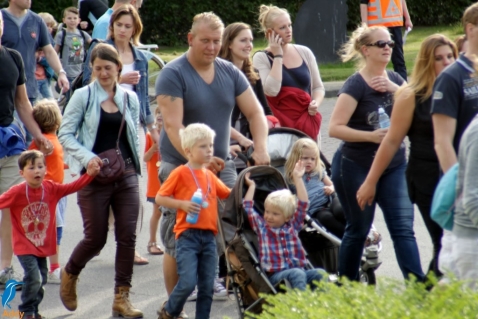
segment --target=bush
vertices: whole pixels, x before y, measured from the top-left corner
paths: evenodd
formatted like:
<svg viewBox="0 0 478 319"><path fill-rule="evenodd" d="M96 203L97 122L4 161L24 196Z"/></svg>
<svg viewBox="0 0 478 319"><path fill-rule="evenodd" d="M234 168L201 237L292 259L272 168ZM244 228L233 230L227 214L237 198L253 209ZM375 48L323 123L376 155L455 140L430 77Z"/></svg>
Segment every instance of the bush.
<svg viewBox="0 0 478 319"><path fill-rule="evenodd" d="M421 283L409 282L404 285L402 281L387 279L381 281L378 287L368 286L355 282L347 282L341 287L331 283L322 283L315 292L307 291L303 292L295 290L273 296L267 296L266 299L269 304L264 307L264 312L260 315L251 315L251 317L259 319L270 319L274 318L289 319L327 318L342 319L377 319L381 318L398 319L406 318L421 319L453 319L478 318L478 294L462 287L462 283L454 281L445 286L437 286L429 293Z"/></svg>
<svg viewBox="0 0 478 319"><path fill-rule="evenodd" d="M223 21L226 25L233 22L241 21L249 24L257 30L259 27L257 21L258 13L258 9L261 4L273 2L277 6L285 8L290 12L293 19L304 0L277 0L273 1L253 0L230 0L226 1L210 0L186 0L178 1L173 0L167 1L149 0L145 0L141 11L141 15L143 23L146 27L143 33L142 41L146 43L154 43L172 46L186 43L187 39L186 37L191 25L193 17L198 13L208 11L214 11Z"/></svg>

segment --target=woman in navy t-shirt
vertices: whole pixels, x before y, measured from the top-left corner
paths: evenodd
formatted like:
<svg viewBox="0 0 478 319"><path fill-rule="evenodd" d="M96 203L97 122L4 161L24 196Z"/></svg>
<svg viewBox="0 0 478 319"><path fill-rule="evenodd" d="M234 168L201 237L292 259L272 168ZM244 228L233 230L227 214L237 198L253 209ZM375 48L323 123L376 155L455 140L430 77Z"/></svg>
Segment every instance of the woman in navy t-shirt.
<svg viewBox="0 0 478 319"><path fill-rule="evenodd" d="M390 162L377 184L377 193L374 200L362 210L356 199L357 190L365 179L371 166L378 148L388 130L379 119L379 110L382 109L390 116L393 104L393 94L405 81L393 71L387 71L386 67L390 60L394 44L387 29L383 27L368 27L364 25L355 31L349 41L344 45L342 59L345 62L353 59L357 61L359 71L348 78L341 90L330 121L329 135L344 141L334 157L332 167L332 180L336 188L336 192L343 207L347 225L339 253L339 274L353 280L359 280L359 268L365 240L373 221L376 202L380 205L388 228L392 238L399 266L405 279L412 274L420 280L424 278L420 262L420 258L413 228L414 210L408 196L405 178L406 161L404 144L402 143Z"/></svg>

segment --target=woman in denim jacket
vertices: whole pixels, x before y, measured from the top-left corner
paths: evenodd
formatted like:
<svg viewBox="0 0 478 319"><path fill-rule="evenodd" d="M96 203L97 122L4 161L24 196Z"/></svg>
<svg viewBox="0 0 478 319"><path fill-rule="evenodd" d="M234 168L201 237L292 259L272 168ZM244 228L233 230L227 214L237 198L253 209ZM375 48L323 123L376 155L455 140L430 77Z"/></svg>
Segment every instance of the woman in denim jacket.
<svg viewBox="0 0 478 319"><path fill-rule="evenodd" d="M108 184L103 184L95 180L78 192L78 201L84 224L84 238L75 248L61 274L60 297L65 307L72 312L77 307L76 282L81 271L86 265L103 247L107 241L109 211L111 205L115 219L115 235L117 243L115 266L115 296L113 306L113 316L132 318L142 317L142 312L134 308L129 301L129 290L131 285L136 236L136 228L139 210L139 197L138 174L140 174L139 145L137 130L139 119L139 102L136 94L122 88L118 83L119 75L123 67L117 51L110 45L102 43L97 45L91 52L91 59L94 81L87 86L75 91L66 109L59 133L59 139L63 147L68 154L67 162L73 174L82 172L90 160L97 160L101 166L103 164L96 154L116 147L116 142L124 113L125 123L119 139L119 148L125 163L125 172L113 182Z"/></svg>
<svg viewBox="0 0 478 319"><path fill-rule="evenodd" d="M138 130L140 145L140 151L145 149L146 140L145 129L148 129L154 141L159 142L159 134L154 124L154 117L150 109L150 105L148 93L148 60L142 52L134 47L134 45L139 45L139 39L143 28L141 20L135 8L131 5L123 5L113 12L110 20L109 33L107 43L113 45L117 50L123 64L123 68L119 82L122 87L136 93L140 102L140 121L141 125L144 129ZM84 68L84 84L90 82L91 74L91 66L88 61L88 55ZM137 251L134 258L134 263L138 265L144 265L149 263L147 259L143 258ZM145 183L143 178L139 176L140 194L140 198L145 199L146 193L144 187ZM140 162L143 163L143 152L140 152ZM94 48L95 44L90 47L89 53Z"/></svg>
<svg viewBox="0 0 478 319"><path fill-rule="evenodd" d="M124 5L114 11L110 21L108 38L105 42L112 45L117 49L123 64L123 70L119 82L120 85L135 92L140 102L140 122L143 127L148 129L156 142L159 138L159 134L153 129L154 121L154 117L150 109L150 105L148 93L148 60L140 49L135 48L139 43L140 36L143 28L141 20L137 12L132 5ZM92 50L98 42L94 41L89 50L84 67L83 80L83 84L86 85L91 81L91 74L90 55ZM128 72L128 65L130 68Z"/></svg>

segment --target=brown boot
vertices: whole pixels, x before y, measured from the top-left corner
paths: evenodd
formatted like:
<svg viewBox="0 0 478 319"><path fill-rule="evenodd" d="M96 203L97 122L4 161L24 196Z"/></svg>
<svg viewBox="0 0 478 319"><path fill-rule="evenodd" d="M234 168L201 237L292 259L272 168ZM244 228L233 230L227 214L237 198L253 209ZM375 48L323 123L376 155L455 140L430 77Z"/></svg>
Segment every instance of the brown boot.
<svg viewBox="0 0 478 319"><path fill-rule="evenodd" d="M113 317L134 318L143 318L143 313L138 309L134 308L129 299L129 292L130 288L125 286L121 287L117 287L118 293L115 293L115 298L113 303L112 310Z"/></svg>
<svg viewBox="0 0 478 319"><path fill-rule="evenodd" d="M62 302L66 309L73 311L77 309L77 301L76 286L78 279L78 275L73 275L66 272L65 268L62 268L60 278L61 278L60 291L60 298Z"/></svg>

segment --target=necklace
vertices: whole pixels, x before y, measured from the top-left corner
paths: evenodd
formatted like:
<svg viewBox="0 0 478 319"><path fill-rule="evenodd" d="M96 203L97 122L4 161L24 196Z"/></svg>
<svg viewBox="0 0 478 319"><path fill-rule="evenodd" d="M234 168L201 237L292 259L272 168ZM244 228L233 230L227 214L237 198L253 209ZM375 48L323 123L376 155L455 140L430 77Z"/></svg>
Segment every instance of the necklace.
<svg viewBox="0 0 478 319"><path fill-rule="evenodd" d="M39 220L39 216L38 211L35 211L31 205L28 194L28 183L26 183L26 197L30 208L33 213L35 218L34 223L36 227L38 225L40 221ZM43 185L41 185L42 193L42 194L39 207L41 208L44 197L44 190Z"/></svg>
<svg viewBox="0 0 478 319"><path fill-rule="evenodd" d="M209 195L211 191L210 183L209 178L207 171L205 172L206 176L207 184L207 188L206 192L201 192L203 193L203 197L202 208L207 208L209 205L208 201ZM189 169L193 177L196 184L197 188L202 190L198 182L194 172L193 170L188 163L186 165Z"/></svg>

